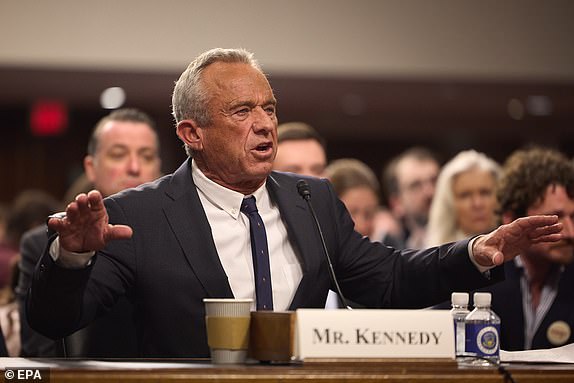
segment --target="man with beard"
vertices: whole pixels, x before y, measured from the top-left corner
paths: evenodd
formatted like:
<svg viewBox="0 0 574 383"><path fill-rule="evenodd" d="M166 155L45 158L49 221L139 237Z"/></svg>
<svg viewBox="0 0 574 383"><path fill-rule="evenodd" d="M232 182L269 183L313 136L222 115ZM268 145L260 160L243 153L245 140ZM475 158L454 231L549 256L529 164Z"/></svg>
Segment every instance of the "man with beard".
<svg viewBox="0 0 574 383"><path fill-rule="evenodd" d="M574 342L574 266L572 262L574 254L574 166L564 155L554 150L533 148L514 152L506 161L498 193L502 223L507 223L520 217L542 214L550 214L557 215L563 224L563 241L552 243L539 243L532 246L512 261L505 264L506 280L487 289L493 293L493 309L501 318L501 348L507 350L517 350L550 348Z"/></svg>

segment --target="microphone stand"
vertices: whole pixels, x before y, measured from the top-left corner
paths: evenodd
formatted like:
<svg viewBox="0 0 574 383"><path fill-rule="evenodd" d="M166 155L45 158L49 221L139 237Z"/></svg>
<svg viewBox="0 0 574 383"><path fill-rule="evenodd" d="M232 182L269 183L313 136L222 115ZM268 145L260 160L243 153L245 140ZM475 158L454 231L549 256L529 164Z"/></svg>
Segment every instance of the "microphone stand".
<svg viewBox="0 0 574 383"><path fill-rule="evenodd" d="M342 292L335 274L332 264L324 238L322 230L314 209L310 201L311 197L310 189L308 183L302 179L297 182L297 187L298 191L302 198L306 201L309 208L320 237L321 242L326 260L327 261L329 274L332 281L335 286L341 306L349 310L353 309L348 305L346 300Z"/></svg>

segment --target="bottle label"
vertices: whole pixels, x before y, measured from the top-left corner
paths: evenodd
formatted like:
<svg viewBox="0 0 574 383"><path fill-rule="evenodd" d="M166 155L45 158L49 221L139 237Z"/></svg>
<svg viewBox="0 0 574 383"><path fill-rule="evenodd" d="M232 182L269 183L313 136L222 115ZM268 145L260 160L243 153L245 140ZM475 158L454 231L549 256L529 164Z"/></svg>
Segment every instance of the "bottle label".
<svg viewBox="0 0 574 383"><path fill-rule="evenodd" d="M500 325L496 324L466 324L466 343L465 352L470 353L475 353L479 355L488 357L493 356L498 356L499 352L499 341Z"/></svg>

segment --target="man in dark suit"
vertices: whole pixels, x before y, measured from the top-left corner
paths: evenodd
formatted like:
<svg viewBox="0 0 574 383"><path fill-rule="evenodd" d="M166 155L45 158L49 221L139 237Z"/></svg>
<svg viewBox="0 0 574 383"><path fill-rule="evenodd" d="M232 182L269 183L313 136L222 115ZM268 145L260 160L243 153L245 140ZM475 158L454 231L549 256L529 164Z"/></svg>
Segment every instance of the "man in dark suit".
<svg viewBox="0 0 574 383"><path fill-rule="evenodd" d="M49 226L59 233L38 265L28 299L29 319L35 329L53 337L62 336L84 325L112 306L119 296L126 295L134 302L141 357L204 357L209 355L205 331L203 297L255 298L256 303L277 310L324 307L328 289L332 287L319 235L307 206L298 193L297 183L301 176L272 171L277 145L276 100L267 79L250 53L243 50L215 49L202 54L191 63L176 84L172 101L178 136L184 143L190 158L171 175L103 200L97 190L80 196L66 208L66 218L50 218ZM490 282L482 272L511 258L534 241L561 239L561 226L553 216L523 218L484 236L427 250L400 252L369 241L353 230L353 221L327 181L306 177L317 215L343 293L351 300L367 307L424 307L445 299L453 289L476 288ZM255 197L260 224L250 228L252 211L243 214L244 207ZM494 269L489 272L494 280L503 271ZM261 239L262 223L266 233L265 241Z"/></svg>
<svg viewBox="0 0 574 383"><path fill-rule="evenodd" d="M506 161L498 190L498 196L503 223L507 223L518 217L540 214L555 214L563 224L563 240L553 243L542 243L531 246L511 262L505 264L505 281L487 288L493 293L492 308L501 318L501 348L513 351L517 350L551 348L574 342L574 265L572 261L574 257L574 164L560 152L550 149L535 148L516 151Z"/></svg>
<svg viewBox="0 0 574 383"><path fill-rule="evenodd" d="M159 156L160 146L154 121L142 111L130 107L116 110L100 119L92 131L84 161L85 175L90 187L94 187L106 196L160 177L161 160ZM66 355L78 357L133 357L137 355L136 337L133 322L133 307L126 298L122 297L105 316L99 318L89 326L66 338ZM26 294L31 282L34 269L48 242L45 224L26 232L21 241L20 249L21 257L17 294L20 305L22 357L47 357L64 356L64 350L60 341L55 342L39 334L31 329L26 318L25 302ZM80 192L76 190L73 196Z"/></svg>

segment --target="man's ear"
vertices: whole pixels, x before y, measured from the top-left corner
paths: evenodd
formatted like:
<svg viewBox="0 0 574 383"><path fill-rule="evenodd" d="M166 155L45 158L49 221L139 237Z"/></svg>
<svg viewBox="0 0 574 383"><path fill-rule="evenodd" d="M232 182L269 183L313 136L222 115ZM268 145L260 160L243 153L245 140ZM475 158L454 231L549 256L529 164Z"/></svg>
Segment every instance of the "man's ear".
<svg viewBox="0 0 574 383"><path fill-rule="evenodd" d="M177 125L177 133L178 137L194 151L201 151L203 148L203 131L194 120L181 120Z"/></svg>
<svg viewBox="0 0 574 383"><path fill-rule="evenodd" d="M86 176L90 182L94 183L96 177L95 173L94 164L94 157L91 155L86 155L84 159L84 169Z"/></svg>

